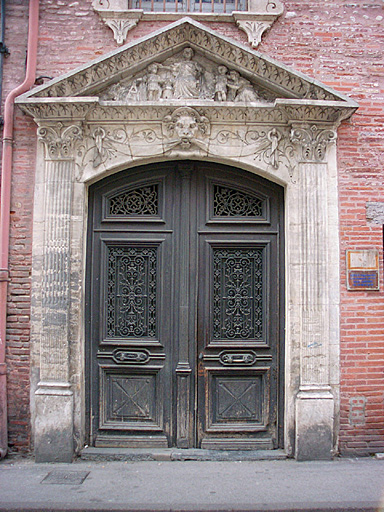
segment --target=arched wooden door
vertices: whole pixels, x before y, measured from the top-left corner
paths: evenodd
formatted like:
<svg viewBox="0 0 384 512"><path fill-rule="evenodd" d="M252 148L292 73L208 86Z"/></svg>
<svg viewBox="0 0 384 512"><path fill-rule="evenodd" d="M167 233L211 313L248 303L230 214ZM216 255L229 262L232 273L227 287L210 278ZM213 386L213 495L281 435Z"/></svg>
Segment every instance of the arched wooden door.
<svg viewBox="0 0 384 512"><path fill-rule="evenodd" d="M282 445L283 333L283 191L280 187L261 178L230 167L199 162L182 161L147 166L119 173L92 186L90 192L87 286L87 376L89 443L96 446L157 447L175 446L226 449L275 448Z"/></svg>

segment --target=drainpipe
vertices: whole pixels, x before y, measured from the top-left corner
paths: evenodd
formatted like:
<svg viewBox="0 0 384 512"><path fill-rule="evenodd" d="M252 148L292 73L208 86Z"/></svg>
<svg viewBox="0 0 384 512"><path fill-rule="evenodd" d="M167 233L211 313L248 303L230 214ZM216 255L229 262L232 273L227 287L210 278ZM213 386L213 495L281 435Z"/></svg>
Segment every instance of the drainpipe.
<svg viewBox="0 0 384 512"><path fill-rule="evenodd" d="M3 62L5 56L6 58L9 54L8 48L6 46L4 41L5 39L5 0L1 0L0 15L1 19L0 30L0 103L2 99L2 94L3 72ZM2 125L4 120L0 116L0 124Z"/></svg>
<svg viewBox="0 0 384 512"><path fill-rule="evenodd" d="M6 366L5 362L6 334L7 292L7 288L9 273L8 263L9 241L11 184L13 129L14 99L18 96L27 91L34 85L36 72L39 8L39 0L29 0L29 18L26 74L24 82L10 92L5 101L4 110L3 146L2 161L0 227L0 458L6 457L8 446L7 409Z"/></svg>

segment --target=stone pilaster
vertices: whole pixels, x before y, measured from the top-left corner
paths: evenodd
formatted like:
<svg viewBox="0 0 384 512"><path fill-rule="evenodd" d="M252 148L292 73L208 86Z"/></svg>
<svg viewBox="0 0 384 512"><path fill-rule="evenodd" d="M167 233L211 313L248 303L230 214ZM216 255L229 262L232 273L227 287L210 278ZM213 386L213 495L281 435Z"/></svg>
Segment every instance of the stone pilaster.
<svg viewBox="0 0 384 512"><path fill-rule="evenodd" d="M300 291L299 297L300 321L299 329L300 349L300 385L296 400L296 459L301 460L327 459L332 456L334 429L334 399L330 384L330 310L329 287L329 246L330 242L328 234L328 168L325 160L328 144L335 140L336 136L333 131L313 126L293 126L290 139L296 146L299 152L298 159L298 219L300 247L298 253L298 273L301 282L299 287Z"/></svg>
<svg viewBox="0 0 384 512"><path fill-rule="evenodd" d="M35 453L37 462L71 462L73 455L73 393L71 389L69 371L70 254L70 233L72 186L75 142L81 137L81 130L77 125L65 126L59 123L53 126L40 127L38 131L39 138L45 145L45 182L43 274L41 299L42 317L40 349L40 380L35 395L36 406L35 429Z"/></svg>

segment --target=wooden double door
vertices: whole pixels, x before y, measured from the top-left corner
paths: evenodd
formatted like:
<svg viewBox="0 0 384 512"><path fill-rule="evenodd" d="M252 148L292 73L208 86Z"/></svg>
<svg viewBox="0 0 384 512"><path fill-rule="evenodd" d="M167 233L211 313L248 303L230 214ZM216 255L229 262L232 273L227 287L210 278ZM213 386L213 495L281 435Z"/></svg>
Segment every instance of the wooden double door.
<svg viewBox="0 0 384 512"><path fill-rule="evenodd" d="M87 378L89 441L94 446L203 448L212 449L274 449L282 444L283 333L281 316L283 293L283 254L282 231L283 197L280 187L250 173L219 165L188 161L180 161L141 167L114 175L92 186L90 192L87 287Z"/></svg>

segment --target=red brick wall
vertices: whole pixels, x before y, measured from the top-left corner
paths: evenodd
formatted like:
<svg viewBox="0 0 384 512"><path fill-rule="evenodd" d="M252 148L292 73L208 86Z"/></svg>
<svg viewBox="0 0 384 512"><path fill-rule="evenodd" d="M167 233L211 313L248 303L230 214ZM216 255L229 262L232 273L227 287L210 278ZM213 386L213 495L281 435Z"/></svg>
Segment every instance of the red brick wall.
<svg viewBox="0 0 384 512"><path fill-rule="evenodd" d="M383 2L378 0L353 1L331 0L306 2L285 1L286 11L264 38L258 50L352 97L360 103L360 108L353 118L342 125L338 134L338 154L340 201L341 268L341 396L340 453L366 454L384 450L384 292L347 292L345 284L345 249L379 249L382 264L382 227L366 221L365 206L367 201L384 201L384 134L384 86L383 65L384 59ZM17 111L15 127L15 149L12 202L11 275L10 293L8 363L10 442L15 449L27 450L30 442L29 413L29 342L31 233L35 144L35 126L29 118ZM37 75L56 77L117 47L110 29L105 26L91 7L91 0L72 1L40 0L40 31ZM6 43L12 53L5 63L4 93L23 80L26 43L27 2L14 0L7 7L7 24ZM211 24L210 27L245 44L247 36L233 24ZM142 22L129 33L129 40L145 35L167 23Z"/></svg>
<svg viewBox="0 0 384 512"><path fill-rule="evenodd" d="M29 375L30 367L29 363L30 349L29 343L30 333L30 293L31 249L32 239L31 235L34 179L34 150L29 137L35 133L33 122L17 110L15 118L14 147L14 160L12 186L10 257L10 280L8 291L7 362L9 437L10 451L27 451L30 443ZM4 100L8 92L24 80L25 70L28 24L28 2L12 0L14 2L7 2L5 43L11 53L4 61L2 116Z"/></svg>
<svg viewBox="0 0 384 512"><path fill-rule="evenodd" d="M384 54L384 3L377 0L343 1L284 2L287 13L274 26L259 48L263 52L311 76L356 100L361 107L349 121L343 123L338 132L339 210L340 217L341 311L340 319L341 337L340 365L341 369L341 409L339 447L340 453L361 455L384 451L384 301L383 278L383 227L366 221L366 203L370 201L384 201L384 74L383 70ZM380 292L352 292L346 290L345 261L345 249L366 249L377 248L380 252Z"/></svg>

